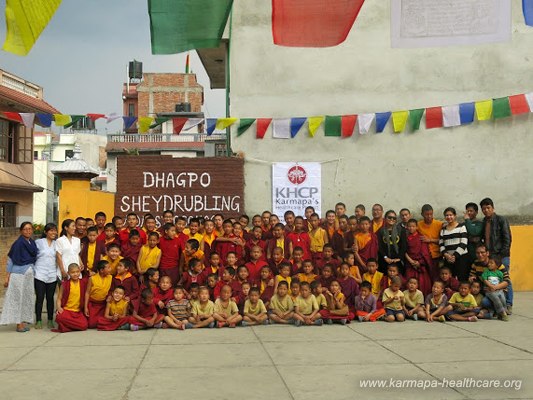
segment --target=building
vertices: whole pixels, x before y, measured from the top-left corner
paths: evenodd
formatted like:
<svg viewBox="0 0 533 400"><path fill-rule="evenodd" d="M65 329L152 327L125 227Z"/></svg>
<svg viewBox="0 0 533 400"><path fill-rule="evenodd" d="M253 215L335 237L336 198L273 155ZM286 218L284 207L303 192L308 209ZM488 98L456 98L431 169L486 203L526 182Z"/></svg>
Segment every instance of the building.
<svg viewBox="0 0 533 400"><path fill-rule="evenodd" d="M26 127L20 120L13 115L9 118L4 112L27 113L60 113L56 109L45 101L43 97L43 88L6 71L0 70L0 265L5 265L5 258L9 247L18 235L18 226L25 221L33 221L33 195L44 190L41 186L34 184L34 177L33 128Z"/></svg>
<svg viewBox="0 0 533 400"><path fill-rule="evenodd" d="M107 189L106 152L107 136L98 134L94 126L94 122L88 118L80 121L72 127L58 134L51 132L34 132L34 183L46 189L44 192L34 194L34 222L41 224L51 221L57 221L58 211L58 200L57 196L61 183L60 177L53 175L50 171L58 165L73 157L75 146L79 146L87 163L99 173L91 182L93 187L106 191Z"/></svg>
<svg viewBox="0 0 533 400"><path fill-rule="evenodd" d="M204 101L203 88L197 81L195 74L177 73L142 73L142 65L141 72L135 70L138 75L132 74L130 69L130 81L123 84L122 98L123 102L123 115L133 117L150 116L156 118L168 118L168 121L156 127L145 134L140 134L134 125L120 134L108 134L108 142L106 147L108 172L107 179L108 190L116 192L116 157L125 154L170 155L174 157L190 157L221 156L225 154L226 148L226 135L221 133L208 136L204 133L202 105ZM190 118L191 123L185 126L179 135L174 134L172 118ZM137 78L142 75L142 79Z"/></svg>
<svg viewBox="0 0 533 400"><path fill-rule="evenodd" d="M512 41L502 43L426 48L391 48L391 1L366 1L345 42L335 47L317 48L282 47L273 44L272 34L271 3L263 0L238 0L233 3L231 33L231 57L229 61L230 91L230 113L232 117L270 117L277 118L371 113L450 105L529 92L533 87L530 59L526 57L533 42L533 29L524 25L520 2L512 2ZM256 140L252 129L238 138L233 128L231 143L233 152L242 152L247 160L245 164L247 212L251 215L271 207L271 163L286 161L313 161L322 163L322 209L329 209L338 201L346 201L350 213L359 202L370 208L376 201L393 210L403 206L418 212L423 203L432 203L439 217L446 206L454 206L461 211L467 202L492 196L501 214L515 217L515 221L533 221L533 185L524 185L533 173L531 119L526 115L476 123L455 128L426 130L423 123L419 131L393 134L390 121L383 134L376 134L373 127L368 135L355 134L350 139L325 137L321 126L312 140L306 133L307 124L293 140L272 139L270 130L262 141ZM225 58L227 41L223 41L219 49L197 50L212 81L221 87L226 71L221 67Z"/></svg>

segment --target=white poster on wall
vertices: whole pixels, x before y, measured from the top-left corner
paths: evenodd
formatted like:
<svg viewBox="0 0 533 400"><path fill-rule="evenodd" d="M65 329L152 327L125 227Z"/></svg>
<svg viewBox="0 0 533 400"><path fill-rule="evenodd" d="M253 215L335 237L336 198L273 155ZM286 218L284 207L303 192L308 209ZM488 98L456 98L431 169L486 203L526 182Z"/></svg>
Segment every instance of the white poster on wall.
<svg viewBox="0 0 533 400"><path fill-rule="evenodd" d="M277 215L283 223L283 216L286 211L291 210L297 215L304 216L305 208L311 205L320 216L321 214L321 164L312 162L299 163L291 162L273 163L272 189L273 203L273 213Z"/></svg>
<svg viewBox="0 0 533 400"><path fill-rule="evenodd" d="M510 41L512 29L511 6L511 0L391 0L391 37L392 47L432 47L458 45L472 45L477 44Z"/></svg>

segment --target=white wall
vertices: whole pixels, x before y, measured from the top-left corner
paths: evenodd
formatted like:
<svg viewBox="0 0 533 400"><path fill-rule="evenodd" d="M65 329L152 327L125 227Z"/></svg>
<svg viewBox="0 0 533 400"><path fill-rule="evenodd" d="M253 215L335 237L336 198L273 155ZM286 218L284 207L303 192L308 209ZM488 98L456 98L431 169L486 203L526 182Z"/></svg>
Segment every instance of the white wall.
<svg viewBox="0 0 533 400"><path fill-rule="evenodd" d="M427 49L391 49L390 44L390 2L383 0L367 0L346 42L336 47L317 49L273 46L271 30L271 2L263 0L236 0L234 4L231 53L231 115L237 117L291 117L352 114L413 109L487 99L533 91L532 63L533 29L524 25L520 1L513 1L513 37L510 43ZM339 200L346 202L350 212L358 202L370 207L375 201L395 210L405 206L418 211L423 203L430 202L439 212L448 205L462 209L467 201L478 201L487 195L493 198L498 212L509 215L533 216L533 187L530 183L533 170L531 151L533 147L533 116L526 115L497 121L477 122L469 126L424 131L424 121L419 132L394 135L390 121L383 134L355 135L347 139L324 137L321 127L313 140L303 130L292 140L272 140L270 130L263 141L255 139L254 127L237 139L235 129L232 134L232 151L242 151L248 160L245 164L246 183L245 196L247 212L251 214L271 207L271 161L324 161L322 175L323 210L330 208Z"/></svg>

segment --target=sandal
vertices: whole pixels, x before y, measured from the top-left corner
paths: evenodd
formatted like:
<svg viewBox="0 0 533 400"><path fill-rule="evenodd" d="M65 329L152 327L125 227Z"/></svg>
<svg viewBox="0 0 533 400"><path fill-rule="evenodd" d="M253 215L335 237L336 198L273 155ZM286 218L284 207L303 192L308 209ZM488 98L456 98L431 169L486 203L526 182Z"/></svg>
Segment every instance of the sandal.
<svg viewBox="0 0 533 400"><path fill-rule="evenodd" d="M17 326L16 331L20 333L27 332L30 330L27 326L23 325L21 326Z"/></svg>
<svg viewBox="0 0 533 400"><path fill-rule="evenodd" d="M48 321L47 325L49 329L54 329L55 327L53 320L48 320Z"/></svg>
<svg viewBox="0 0 533 400"><path fill-rule="evenodd" d="M37 321L35 324L34 328L37 329L42 329L42 321Z"/></svg>

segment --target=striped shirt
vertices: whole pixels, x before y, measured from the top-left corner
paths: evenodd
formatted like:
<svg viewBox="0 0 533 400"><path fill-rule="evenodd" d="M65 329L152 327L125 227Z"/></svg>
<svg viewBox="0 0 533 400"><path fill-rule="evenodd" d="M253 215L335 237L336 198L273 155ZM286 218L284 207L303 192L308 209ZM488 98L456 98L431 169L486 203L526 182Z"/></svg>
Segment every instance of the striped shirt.
<svg viewBox="0 0 533 400"><path fill-rule="evenodd" d="M169 309L173 316L178 320L184 320L191 316L191 305L188 299L183 299L178 301L172 298L167 304L167 309Z"/></svg>
<svg viewBox="0 0 533 400"><path fill-rule="evenodd" d="M446 229L446 227L442 228L440 233L439 244L441 253L456 254L460 256L467 254L468 236L467 232L466 227L462 222L454 228L450 230Z"/></svg>

